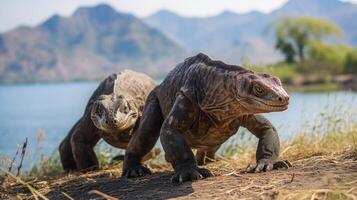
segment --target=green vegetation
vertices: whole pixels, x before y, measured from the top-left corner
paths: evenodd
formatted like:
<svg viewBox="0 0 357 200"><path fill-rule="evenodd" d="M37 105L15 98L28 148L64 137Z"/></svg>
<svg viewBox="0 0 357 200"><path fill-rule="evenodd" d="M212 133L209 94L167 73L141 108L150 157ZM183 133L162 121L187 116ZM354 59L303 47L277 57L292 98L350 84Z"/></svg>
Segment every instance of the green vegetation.
<svg viewBox="0 0 357 200"><path fill-rule="evenodd" d="M322 19L310 17L282 17L277 19L268 26L268 30L274 33L276 43L275 47L285 56L285 61L283 62L267 66L251 66L254 71L269 73L279 77L288 89L308 91L324 91L337 90L343 88L343 82L332 81L333 78L339 75L350 74L357 74L357 50L347 45L336 43L340 40L336 39L342 36L343 32L337 25ZM350 79L353 80L353 75Z"/></svg>
<svg viewBox="0 0 357 200"><path fill-rule="evenodd" d="M348 73L357 74L357 49L353 49L355 50L349 52L346 57L345 63L344 72Z"/></svg>
<svg viewBox="0 0 357 200"><path fill-rule="evenodd" d="M51 155L51 156L47 157L43 155L41 155L40 161L38 164L34 164L32 165L27 173L28 176L51 176L60 174L64 172L62 168L58 150ZM113 148L106 144L101 140L95 147L94 151L95 150L98 160L100 166L105 167L109 166L113 163L112 158L117 155L119 154L123 154L125 153L121 150L120 150Z"/></svg>
<svg viewBox="0 0 357 200"><path fill-rule="evenodd" d="M326 75L336 74L340 74L344 73L344 65L348 54L352 51L351 48L345 45L333 45L325 44L317 42L312 43L308 53L309 58L307 63L300 64L299 71L302 73L322 73Z"/></svg>
<svg viewBox="0 0 357 200"><path fill-rule="evenodd" d="M331 36L342 36L343 34L341 29L336 25L324 20L310 17L301 16L297 17L285 17L279 18L270 25L270 28L274 31L276 39L276 48L282 52L285 56L286 62L290 63L294 63L298 58L300 62L304 62L306 59L306 53L311 47L311 45L317 42L321 42L321 40Z"/></svg>
<svg viewBox="0 0 357 200"><path fill-rule="evenodd" d="M63 173L62 164L61 166L60 158L58 152L55 152L57 153L47 158L43 155L41 155L40 162L37 166L37 164L32 165L28 173L29 176L49 176L56 175L62 173Z"/></svg>
<svg viewBox="0 0 357 200"><path fill-rule="evenodd" d="M250 66L250 68L254 71L264 73L262 72L271 74L280 78L283 83L288 84L292 84L293 80L294 79L295 79L298 74L297 70L297 66L295 64L283 63L279 63L279 64L264 66Z"/></svg>

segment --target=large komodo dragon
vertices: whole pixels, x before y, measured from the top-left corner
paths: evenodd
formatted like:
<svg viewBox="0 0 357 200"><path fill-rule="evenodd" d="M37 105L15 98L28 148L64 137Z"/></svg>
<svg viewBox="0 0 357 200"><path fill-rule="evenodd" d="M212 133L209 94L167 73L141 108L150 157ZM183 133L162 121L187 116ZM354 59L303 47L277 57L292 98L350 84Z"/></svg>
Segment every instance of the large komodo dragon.
<svg viewBox="0 0 357 200"><path fill-rule="evenodd" d="M278 160L280 144L276 130L266 118L256 113L262 113L282 111L288 108L289 96L283 88L279 79L267 74L258 74L239 66L229 65L222 62L212 60L202 53L187 59L182 63L178 64L156 88L149 94L139 126L129 143L125 156L123 170L123 175L128 178L141 176L152 173L140 163L142 159L153 147L159 136L164 150L166 160L172 164L175 172L172 182L181 182L199 179L211 176L210 170L199 168L197 163L204 163L205 157L213 157L217 149L230 137L235 134L240 126L245 127L259 139L256 156L257 164L248 169L251 172L269 171L278 166L286 163ZM197 148L196 160L191 148Z"/></svg>
<svg viewBox="0 0 357 200"><path fill-rule="evenodd" d="M125 149L131 137L133 130L137 125L142 114L143 109L147 96L155 86L155 82L151 78L144 74L128 70L125 70L120 73L109 76L102 82L94 92L88 102L83 116L81 117L69 132L60 145L59 149L62 164L65 171L73 171L77 170L84 171L98 169L98 162L95 154L93 148L101 137L107 142L115 147Z"/></svg>

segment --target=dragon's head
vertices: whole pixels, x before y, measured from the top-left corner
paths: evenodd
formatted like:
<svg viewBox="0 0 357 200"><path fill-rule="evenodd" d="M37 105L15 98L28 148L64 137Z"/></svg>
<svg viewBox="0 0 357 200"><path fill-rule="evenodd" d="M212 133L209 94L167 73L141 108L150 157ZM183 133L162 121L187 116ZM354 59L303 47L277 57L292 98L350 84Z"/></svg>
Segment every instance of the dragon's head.
<svg viewBox="0 0 357 200"><path fill-rule="evenodd" d="M138 118L138 110L131 99L131 98L127 97L124 95L101 95L93 104L91 112L91 118L95 126L99 129L105 132L112 132L123 131L132 128L135 124Z"/></svg>
<svg viewBox="0 0 357 200"><path fill-rule="evenodd" d="M247 113L252 114L259 113L276 112L286 110L288 107L289 101L289 97L287 93L282 86L280 79L271 75L267 74L261 74L250 71L247 73L245 73L238 77L237 92L237 99L240 105L245 109Z"/></svg>

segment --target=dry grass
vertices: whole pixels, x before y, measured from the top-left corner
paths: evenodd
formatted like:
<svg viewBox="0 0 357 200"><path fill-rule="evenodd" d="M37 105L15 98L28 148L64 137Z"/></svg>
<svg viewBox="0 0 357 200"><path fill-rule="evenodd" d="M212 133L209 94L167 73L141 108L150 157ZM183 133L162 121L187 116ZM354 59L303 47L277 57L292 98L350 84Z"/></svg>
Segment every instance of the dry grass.
<svg viewBox="0 0 357 200"><path fill-rule="evenodd" d="M159 198L164 199L168 198L189 199L304 199L357 199L356 181L357 173L357 152L354 139L357 135L357 128L347 132L331 133L313 142L308 139L300 139L296 137L288 143L282 145L282 158L288 158L295 166L287 170L278 170L266 173L252 174L240 174L241 170L254 161L254 150L252 149L242 154L233 155L227 158L223 157L219 162L215 162L206 166L214 173L215 177L191 183L186 183L179 186L174 186L170 184L172 170L169 165L158 162L149 162L148 166L154 171L153 175L138 179L127 179L121 178L121 162L108 166L101 170L85 174L73 173L75 174L43 177L26 177L27 184L12 183L6 191L10 197L28 198L32 196L28 189L23 190L29 185L40 193L51 199L86 199L90 198L113 199L129 199L135 196L138 199ZM296 141L304 141L302 144Z"/></svg>
<svg viewBox="0 0 357 200"><path fill-rule="evenodd" d="M18 183L27 188L31 193L36 200L40 198L37 197L39 197L45 200L48 200L48 198L47 198L37 190L34 188L28 183L24 181L20 178L16 176L10 172L2 168L0 168L0 172L1 171L10 177ZM3 188L4 187L6 186L6 182L5 180L2 184Z"/></svg>

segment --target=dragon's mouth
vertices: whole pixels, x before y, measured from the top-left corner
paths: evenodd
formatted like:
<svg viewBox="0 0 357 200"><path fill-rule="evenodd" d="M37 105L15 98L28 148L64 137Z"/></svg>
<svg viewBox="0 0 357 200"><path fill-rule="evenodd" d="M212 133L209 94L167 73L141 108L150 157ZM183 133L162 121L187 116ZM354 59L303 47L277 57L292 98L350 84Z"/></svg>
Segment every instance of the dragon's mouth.
<svg viewBox="0 0 357 200"><path fill-rule="evenodd" d="M131 128L134 126L138 116L137 112L131 111L127 114L123 114L122 112L119 116L115 116L115 120L111 120L106 117L110 117L109 116L101 115L92 115L92 120L95 126L99 129L105 132L114 132L123 131Z"/></svg>
<svg viewBox="0 0 357 200"><path fill-rule="evenodd" d="M259 104L260 104L261 108L265 110L267 109L269 110L278 111L282 111L287 109L289 103L283 103L285 104L278 103L274 103L268 102L255 98L251 98L251 99Z"/></svg>
<svg viewBox="0 0 357 200"><path fill-rule="evenodd" d="M115 124L115 128L119 130L125 130L132 127L135 123L137 119L138 115L138 113L134 111L128 111L130 112L124 115L125 114L121 114L123 113L119 114L120 117L117 117L118 116L118 113L116 117L116 121L119 122Z"/></svg>

